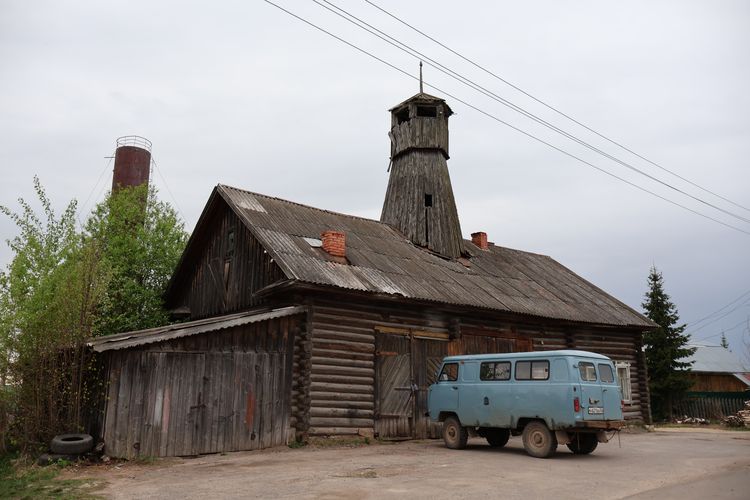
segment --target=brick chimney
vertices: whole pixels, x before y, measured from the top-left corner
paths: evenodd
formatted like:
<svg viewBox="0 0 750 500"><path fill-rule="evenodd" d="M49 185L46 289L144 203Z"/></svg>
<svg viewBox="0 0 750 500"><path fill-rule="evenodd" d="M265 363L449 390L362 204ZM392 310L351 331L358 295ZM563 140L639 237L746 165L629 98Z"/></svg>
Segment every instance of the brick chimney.
<svg viewBox="0 0 750 500"><path fill-rule="evenodd" d="M483 250L488 250L489 246L486 232L476 232L471 234L472 239L472 243L478 247Z"/></svg>
<svg viewBox="0 0 750 500"><path fill-rule="evenodd" d="M329 230L321 233L322 247L326 252L335 257L346 257L346 236L344 232Z"/></svg>

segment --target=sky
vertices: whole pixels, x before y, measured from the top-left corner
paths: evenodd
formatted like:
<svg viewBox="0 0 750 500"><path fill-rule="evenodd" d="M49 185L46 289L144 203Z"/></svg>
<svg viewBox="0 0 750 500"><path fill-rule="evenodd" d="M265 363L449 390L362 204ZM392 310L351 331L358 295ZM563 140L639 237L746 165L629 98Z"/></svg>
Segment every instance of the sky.
<svg viewBox="0 0 750 500"><path fill-rule="evenodd" d="M450 171L464 237L483 230L495 244L548 255L639 311L651 265L662 271L666 288L694 340L717 344L724 330L734 353L748 355L750 308L750 124L749 3L744 1L607 2L599 1L477 2L371 0L521 90L516 90L361 0L331 2L506 100L614 157L676 188L667 187L534 122L502 104L425 64L425 91L445 98L456 113L450 120ZM378 219L388 179L390 108L418 91L418 61L310 1L273 0L279 5L405 71L410 77L307 25L263 1L142 1L114 2L2 0L0 10L0 204L18 210L18 197L34 201L32 178L37 174L57 210L78 199L81 221L110 186L115 138L136 133L152 141L155 166L152 179L162 198L176 206L191 231L214 185L221 183L330 210ZM527 96L526 92L653 162L737 204L718 198L618 147ZM510 128L499 119L623 179L619 180ZM11 220L1 217L0 235L4 241L18 234ZM0 249L0 267L9 264L13 254L5 244ZM688 208L679 207L624 182L630 182ZM686 210L690 209L741 230L730 228Z"/></svg>

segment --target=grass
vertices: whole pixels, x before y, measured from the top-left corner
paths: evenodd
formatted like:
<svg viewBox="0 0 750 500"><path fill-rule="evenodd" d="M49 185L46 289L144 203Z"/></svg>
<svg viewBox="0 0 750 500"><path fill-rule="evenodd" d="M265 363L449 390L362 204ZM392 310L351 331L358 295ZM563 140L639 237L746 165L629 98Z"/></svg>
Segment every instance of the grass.
<svg viewBox="0 0 750 500"><path fill-rule="evenodd" d="M0 498L27 499L89 499L97 498L90 493L94 485L82 479L70 479L62 480L56 478L64 465L52 465L47 467L25 464L20 460L14 460L12 455L2 455L0 459Z"/></svg>
<svg viewBox="0 0 750 500"><path fill-rule="evenodd" d="M371 439L368 437L358 437L354 438L340 437L333 437L329 438L310 438L308 444L313 447L320 448L342 447L351 448L366 446L371 444Z"/></svg>

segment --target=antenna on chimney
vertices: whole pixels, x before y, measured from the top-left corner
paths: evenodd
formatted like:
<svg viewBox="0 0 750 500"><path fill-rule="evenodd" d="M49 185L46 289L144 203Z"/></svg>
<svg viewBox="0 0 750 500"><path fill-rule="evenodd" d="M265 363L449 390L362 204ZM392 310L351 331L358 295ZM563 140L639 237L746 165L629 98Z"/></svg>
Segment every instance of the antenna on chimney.
<svg viewBox="0 0 750 500"><path fill-rule="evenodd" d="M423 85L422 68L423 64L421 60L420 59L419 66L419 89L420 93L423 93Z"/></svg>

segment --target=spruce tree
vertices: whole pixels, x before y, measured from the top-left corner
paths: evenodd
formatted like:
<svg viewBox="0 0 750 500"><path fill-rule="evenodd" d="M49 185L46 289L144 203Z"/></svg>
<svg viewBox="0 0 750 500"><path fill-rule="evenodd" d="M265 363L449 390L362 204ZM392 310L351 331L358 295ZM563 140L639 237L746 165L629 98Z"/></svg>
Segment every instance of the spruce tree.
<svg viewBox="0 0 750 500"><path fill-rule="evenodd" d="M674 404L692 383L686 374L692 364L682 360L695 352L695 348L686 347L690 337L683 334L686 324L678 325L679 317L676 306L672 303L668 294L664 291L662 274L652 266L648 279L648 290L642 305L647 317L660 326L644 335L644 347L645 347L653 417L658 420L671 419Z"/></svg>

